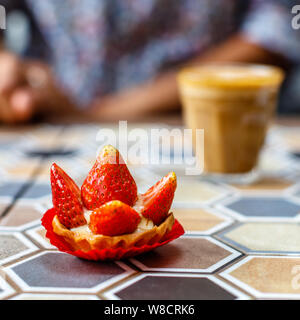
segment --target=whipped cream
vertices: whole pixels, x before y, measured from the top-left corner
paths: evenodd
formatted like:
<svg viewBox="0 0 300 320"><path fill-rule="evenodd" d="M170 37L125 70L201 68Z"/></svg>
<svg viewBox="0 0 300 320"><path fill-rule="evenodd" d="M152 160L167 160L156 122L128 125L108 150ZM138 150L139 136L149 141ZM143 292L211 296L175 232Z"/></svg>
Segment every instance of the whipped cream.
<svg viewBox="0 0 300 320"><path fill-rule="evenodd" d="M142 200L140 196L138 196L138 198L135 204L132 208L140 215L141 219L141 220L136 229L134 233L144 232L144 231L152 229L154 226L153 222L150 220L141 215L142 204ZM87 222L88 223L82 226L70 229L73 232L78 233L82 233L93 234L88 225L89 225L90 221L90 216L93 211L91 210L84 209L84 216Z"/></svg>

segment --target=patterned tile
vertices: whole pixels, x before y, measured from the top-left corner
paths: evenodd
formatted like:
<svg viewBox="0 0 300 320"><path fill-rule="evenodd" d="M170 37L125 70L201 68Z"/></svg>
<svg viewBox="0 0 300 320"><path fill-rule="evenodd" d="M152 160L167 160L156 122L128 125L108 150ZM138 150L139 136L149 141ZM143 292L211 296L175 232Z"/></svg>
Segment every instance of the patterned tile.
<svg viewBox="0 0 300 320"><path fill-rule="evenodd" d="M39 170L37 178L37 182L50 186L50 182L49 178L50 174L50 169L51 165L55 162L58 165L80 186L89 170L91 166L87 168L82 166L82 164L77 158L75 159L70 158L66 159L58 159L57 157L53 157L43 161L43 163L39 168ZM86 175L84 171L84 170L86 170Z"/></svg>
<svg viewBox="0 0 300 320"><path fill-rule="evenodd" d="M21 234L17 232L1 232L0 235L0 265L21 257L22 257L38 249L27 239Z"/></svg>
<svg viewBox="0 0 300 320"><path fill-rule="evenodd" d="M5 230L10 229L21 230L27 228L36 223L41 219L42 215L42 209L37 205L32 203L28 203L20 201L16 202L6 214L5 216L0 219L0 230Z"/></svg>
<svg viewBox="0 0 300 320"><path fill-rule="evenodd" d="M6 298L14 293L14 291L12 287L1 277L0 278L0 299L2 299Z"/></svg>
<svg viewBox="0 0 300 320"><path fill-rule="evenodd" d="M238 196L227 199L222 203L217 205L218 208L229 214L235 218L239 220L256 220L269 221L267 220L277 221L295 219L299 219L300 207L300 202L295 200L290 197L279 196L261 195L241 195L243 196Z"/></svg>
<svg viewBox="0 0 300 320"><path fill-rule="evenodd" d="M40 225L37 226L30 229L26 231L26 235L27 235L32 239L34 240L44 248L47 249L58 249L52 245L46 236L46 232L45 228Z"/></svg>
<svg viewBox="0 0 300 320"><path fill-rule="evenodd" d="M248 297L244 294L221 281L213 276L178 274L167 273L163 274L157 273L148 273L146 274L142 274L116 287L104 294L106 298L116 300L122 299L123 300L212 300L222 300L245 299Z"/></svg>
<svg viewBox="0 0 300 320"><path fill-rule="evenodd" d="M203 181L199 181L192 179L181 179L183 180L178 179L177 188L174 199L174 206L180 206L191 207L196 206L200 204L207 204L217 200L225 196L228 191L213 183Z"/></svg>
<svg viewBox="0 0 300 320"><path fill-rule="evenodd" d="M44 126L39 126L31 129L29 133L27 135L27 139L32 139L33 141L31 145L35 148L41 147L42 148L52 148L56 146L60 143L58 138L61 134L62 128L61 126L57 126L43 125Z"/></svg>
<svg viewBox="0 0 300 320"><path fill-rule="evenodd" d="M176 209L172 210L175 216L180 222L183 226L187 234L211 234L227 226L232 223L231 219L221 214L217 211L211 208L207 207L208 208L202 207L204 208Z"/></svg>
<svg viewBox="0 0 300 320"><path fill-rule="evenodd" d="M0 198L6 199L10 199L9 200L15 197L26 184L26 182L24 181L7 181L3 183L0 182Z"/></svg>
<svg viewBox="0 0 300 320"><path fill-rule="evenodd" d="M255 253L266 254L270 253L273 254L300 254L300 225L297 223L261 222L250 222L246 223L242 223L231 227L217 236L221 240L249 254Z"/></svg>
<svg viewBox="0 0 300 320"><path fill-rule="evenodd" d="M283 127L278 129L280 130L280 137L284 146L289 150L292 151L297 152L295 151L300 151L300 142L299 138L300 136L300 132L298 127L293 127L289 128Z"/></svg>
<svg viewBox="0 0 300 320"><path fill-rule="evenodd" d="M275 151L267 149L262 150L259 161L258 167L260 172L266 175L275 176L282 176L286 173L289 172L289 168L292 164L292 161L287 155L277 151L278 149L278 145Z"/></svg>
<svg viewBox="0 0 300 320"><path fill-rule="evenodd" d="M144 192L170 170L174 170L178 177L178 187L173 207L174 213L187 231L187 235L165 246L131 260L135 271L123 262L96 263L83 260L58 252L45 237L45 230L40 224L41 214L52 205L49 178L49 170L52 163L56 162L80 185L94 162L99 143L96 138L100 127L91 125L53 126L40 125L32 127L20 127L12 129L0 128L0 204L0 265L5 265L0 271L0 299L47 299L94 299L99 297L113 299L222 299L248 298L242 292L258 298L291 298L300 299L300 244L299 233L300 191L299 175L300 171L299 150L299 129L292 130L275 127L268 136L266 146L261 153L259 168L262 178L250 186L220 185L197 177L185 176L185 167L179 165L139 166L131 165L130 169L138 184L140 192ZM162 158L176 158L182 154L171 151L171 155L161 153ZM17 293L5 282L7 278L21 289ZM151 129L152 125L140 126L136 124L128 127ZM117 132L117 125L110 128ZM247 256L240 260L242 252Z"/></svg>
<svg viewBox="0 0 300 320"><path fill-rule="evenodd" d="M249 256L220 274L221 276L258 298L271 298L282 299L280 298L296 299L300 299L300 258L298 257L270 256L272 257L253 256Z"/></svg>
<svg viewBox="0 0 300 320"><path fill-rule="evenodd" d="M300 184L298 184L294 187L293 187L290 193L290 194L298 200L300 200ZM300 174L299 177L296 177L299 182L300 180Z"/></svg>
<svg viewBox="0 0 300 320"><path fill-rule="evenodd" d="M40 163L40 159L31 159L23 158L16 162L14 161L5 167L5 171L8 176L9 179L30 179L33 175L37 169Z"/></svg>
<svg viewBox="0 0 300 320"><path fill-rule="evenodd" d="M233 249L216 240L206 236L184 236L167 245L145 254L129 260L143 271L188 272L202 272L209 273L213 272L241 255L240 253Z"/></svg>
<svg viewBox="0 0 300 320"><path fill-rule="evenodd" d="M281 191L286 189L290 187L294 184L294 182L284 178L274 177L263 177L254 183L249 185L232 185L236 188L241 191L264 191L269 190L273 192L276 191Z"/></svg>
<svg viewBox="0 0 300 320"><path fill-rule="evenodd" d="M7 209L8 207L11 203L11 201L6 200L2 200L1 198L0 203L0 218L3 213L4 215L4 213Z"/></svg>
<svg viewBox="0 0 300 320"><path fill-rule="evenodd" d="M5 268L5 270L14 281L26 292L30 291L55 292L78 292L95 293L104 288L134 273L135 272L122 262L111 262L101 263L83 260L77 258L73 256L59 252L49 251L51 252L44 252Z"/></svg>
<svg viewBox="0 0 300 320"><path fill-rule="evenodd" d="M22 194L22 199L29 199L34 200L51 196L51 189L49 181L48 183L36 182L38 183L35 183Z"/></svg>
<svg viewBox="0 0 300 320"><path fill-rule="evenodd" d="M99 297L95 296L96 295L69 294L54 294L34 293L24 293L16 296L11 299L12 300L99 300Z"/></svg>

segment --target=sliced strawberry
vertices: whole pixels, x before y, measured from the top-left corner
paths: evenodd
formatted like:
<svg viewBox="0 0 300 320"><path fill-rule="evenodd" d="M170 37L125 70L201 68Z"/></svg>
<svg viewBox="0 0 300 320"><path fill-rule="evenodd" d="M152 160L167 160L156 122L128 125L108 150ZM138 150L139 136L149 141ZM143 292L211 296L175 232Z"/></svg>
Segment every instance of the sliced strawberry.
<svg viewBox="0 0 300 320"><path fill-rule="evenodd" d="M57 165L54 163L51 167L50 180L51 178L52 197L53 205L56 211L59 220L65 227L70 229L86 224L86 220L83 213L83 208L80 195L80 190L73 180Z"/></svg>
<svg viewBox="0 0 300 320"><path fill-rule="evenodd" d="M119 200L131 206L134 204L137 198L137 186L118 150L109 145L103 148L98 156L94 165L84 182L81 188L81 195L83 203L87 209L94 210L109 201L115 200Z"/></svg>
<svg viewBox="0 0 300 320"><path fill-rule="evenodd" d="M132 208L126 204L118 200L114 200L107 203L103 205L99 208L93 211L90 216L90 220L89 227L93 233L98 234L109 236L113 236L131 233L135 231L141 219L140 215Z"/></svg>
<svg viewBox="0 0 300 320"><path fill-rule="evenodd" d="M174 196L175 191L177 186L177 181L176 176L174 172L170 172L169 174L164 177L147 191L145 194L141 195L139 201L141 201L141 209L140 213L146 218L152 220L154 224L159 225L167 216L171 206Z"/></svg>

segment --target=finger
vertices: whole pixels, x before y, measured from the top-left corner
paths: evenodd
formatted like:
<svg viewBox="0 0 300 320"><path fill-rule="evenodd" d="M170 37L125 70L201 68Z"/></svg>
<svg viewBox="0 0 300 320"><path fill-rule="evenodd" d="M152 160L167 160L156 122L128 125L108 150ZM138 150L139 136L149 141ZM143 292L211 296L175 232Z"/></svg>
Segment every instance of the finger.
<svg viewBox="0 0 300 320"><path fill-rule="evenodd" d="M7 99L2 94L0 97L0 122L2 122L10 124L14 122L14 117L13 112L9 103Z"/></svg>
<svg viewBox="0 0 300 320"><path fill-rule="evenodd" d="M19 88L21 89L16 89L11 96L9 101L11 106L11 109L13 113L13 117L15 122L25 122L29 121L32 117L34 113L36 103L33 95L31 91L31 89L25 88Z"/></svg>
<svg viewBox="0 0 300 320"><path fill-rule="evenodd" d="M0 55L0 94L7 94L11 92L14 88L21 84L25 81L24 75L24 71L22 65L22 64L15 56L11 55Z"/></svg>

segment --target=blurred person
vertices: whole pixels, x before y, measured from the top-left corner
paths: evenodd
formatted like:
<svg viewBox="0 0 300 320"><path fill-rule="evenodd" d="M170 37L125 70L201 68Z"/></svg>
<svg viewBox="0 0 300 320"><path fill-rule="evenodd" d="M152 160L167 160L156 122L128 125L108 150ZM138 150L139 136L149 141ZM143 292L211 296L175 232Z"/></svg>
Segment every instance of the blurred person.
<svg viewBox="0 0 300 320"><path fill-rule="evenodd" d="M295 1L281 0L122 0L0 0L7 12L7 28L3 32L0 56L0 121L8 123L27 122L37 115L55 115L70 114L76 112L90 114L94 120L142 119L152 114L179 109L180 105L176 82L176 72L182 65L218 62L245 62L274 64L294 71L300 59L300 31L291 27L292 14L291 9ZM300 98L294 101L300 111Z"/></svg>

